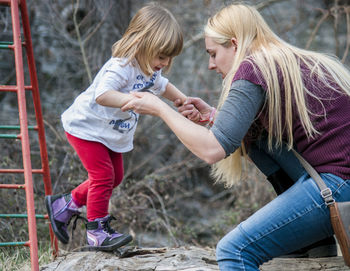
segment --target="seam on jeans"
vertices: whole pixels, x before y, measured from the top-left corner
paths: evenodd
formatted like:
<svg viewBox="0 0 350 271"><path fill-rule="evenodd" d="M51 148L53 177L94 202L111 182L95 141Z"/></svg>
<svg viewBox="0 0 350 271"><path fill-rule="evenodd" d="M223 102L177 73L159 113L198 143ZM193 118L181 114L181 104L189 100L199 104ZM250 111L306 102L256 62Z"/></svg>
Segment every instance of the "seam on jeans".
<svg viewBox="0 0 350 271"><path fill-rule="evenodd" d="M326 178L331 178L333 179L337 178L341 178L341 180L342 180L334 191L333 194L336 198L337 194L336 196L337 193L339 197L341 193L340 191L350 180L345 180L340 177L337 176L331 173L323 173L325 174L321 174L321 178L322 176L323 175L328 177Z"/></svg>
<svg viewBox="0 0 350 271"><path fill-rule="evenodd" d="M341 190L345 185L346 184L350 181L350 180L343 180L343 181L339 187L334 191L334 195L335 193L339 194L340 197L341 192L338 190Z"/></svg>

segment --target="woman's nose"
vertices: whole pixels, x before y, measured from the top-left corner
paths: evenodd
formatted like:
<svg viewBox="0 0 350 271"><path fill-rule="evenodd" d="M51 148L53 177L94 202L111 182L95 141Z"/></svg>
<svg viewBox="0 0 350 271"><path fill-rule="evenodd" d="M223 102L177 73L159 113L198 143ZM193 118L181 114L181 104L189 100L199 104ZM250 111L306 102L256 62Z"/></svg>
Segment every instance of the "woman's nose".
<svg viewBox="0 0 350 271"><path fill-rule="evenodd" d="M214 62L209 60L208 69L211 70L215 69L216 67L215 63Z"/></svg>

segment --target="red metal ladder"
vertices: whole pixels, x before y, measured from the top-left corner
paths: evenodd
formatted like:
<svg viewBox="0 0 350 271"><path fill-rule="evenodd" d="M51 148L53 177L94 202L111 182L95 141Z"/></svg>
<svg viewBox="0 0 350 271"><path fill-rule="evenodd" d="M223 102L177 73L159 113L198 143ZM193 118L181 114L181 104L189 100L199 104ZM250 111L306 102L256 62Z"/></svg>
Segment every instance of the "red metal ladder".
<svg viewBox="0 0 350 271"><path fill-rule="evenodd" d="M0 0L0 4L9 6L11 10L11 14L13 38L13 42L0 42L0 49L8 49L13 50L15 63L16 75L16 85L0 85L0 92L16 92L17 96L19 117L19 126L11 125L0 126L0 129L15 130L20 130L19 134L0 134L0 138L13 138L21 141L23 168L19 169L0 169L0 173L23 174L24 180L23 184L0 184L0 188L7 189L25 189L27 214L10 214L0 215L0 218L5 218L12 217L16 218L21 217L26 217L28 222L29 241L23 242L14 242L0 243L0 246L17 246L21 245L28 246L30 250L31 270L35 271L39 270L38 257L38 248L37 235L36 218L47 218L47 215L36 215L34 201L33 174L41 174L44 182L45 195L51 195L52 191L47 150L45 136L36 71L27 8L25 0ZM38 134L38 140L40 147L41 169L32 169L29 135L29 130L35 130ZM26 102L26 91L31 91L34 106L36 122L35 126L28 126ZM23 48L25 49L29 71L30 85L25 85L24 74ZM58 246L50 225L51 246L55 257L58 253ZM20 18L21 16L23 34L21 33L21 25ZM23 35L24 39L22 42L22 36Z"/></svg>

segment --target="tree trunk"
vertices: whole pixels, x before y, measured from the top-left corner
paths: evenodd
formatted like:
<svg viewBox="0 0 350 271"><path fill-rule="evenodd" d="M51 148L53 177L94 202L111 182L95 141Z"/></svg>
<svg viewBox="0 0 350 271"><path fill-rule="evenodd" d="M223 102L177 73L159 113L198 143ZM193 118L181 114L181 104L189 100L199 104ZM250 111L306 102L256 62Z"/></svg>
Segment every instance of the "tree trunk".
<svg viewBox="0 0 350 271"><path fill-rule="evenodd" d="M90 251L82 252L71 252L58 258L53 262L45 266L41 267L40 271L92 271L96 270L103 271L111 270L126 271L219 271L215 258L215 253L214 249L196 247L165 248L124 248L115 253L95 252ZM332 257L330 258L277 258L263 265L260 269L262 271L299 271L322 270L343 271L350 270L344 263L342 257Z"/></svg>

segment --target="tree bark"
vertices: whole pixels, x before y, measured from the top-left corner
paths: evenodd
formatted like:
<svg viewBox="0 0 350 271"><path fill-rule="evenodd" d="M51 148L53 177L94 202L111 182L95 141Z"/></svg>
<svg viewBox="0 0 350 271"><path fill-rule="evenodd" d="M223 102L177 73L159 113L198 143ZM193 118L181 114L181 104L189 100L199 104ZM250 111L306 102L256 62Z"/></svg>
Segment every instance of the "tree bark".
<svg viewBox="0 0 350 271"><path fill-rule="evenodd" d="M105 271L109 270L132 271L219 271L215 258L215 249L203 248L191 246L192 247L165 248L125 248L113 253L97 252L88 251L84 252L73 252L60 256L53 262L40 268L41 271L92 271L96 270ZM329 258L277 258L272 260L260 267L260 271L299 271L322 270L343 271L350 270L344 263L342 257L331 257Z"/></svg>

